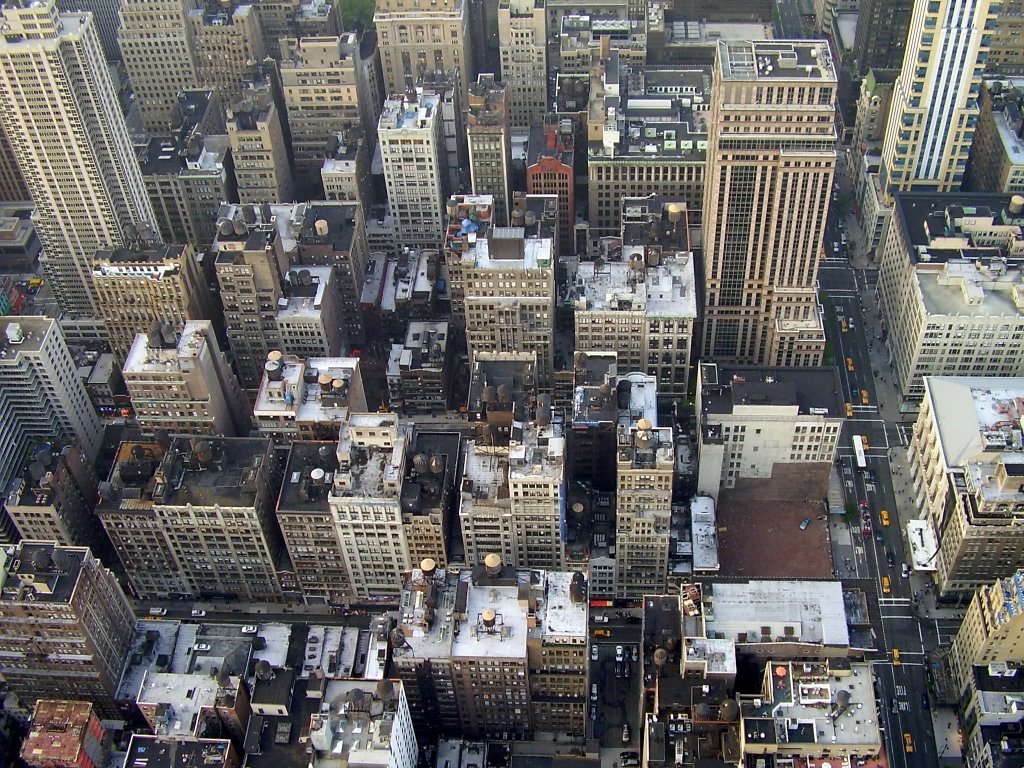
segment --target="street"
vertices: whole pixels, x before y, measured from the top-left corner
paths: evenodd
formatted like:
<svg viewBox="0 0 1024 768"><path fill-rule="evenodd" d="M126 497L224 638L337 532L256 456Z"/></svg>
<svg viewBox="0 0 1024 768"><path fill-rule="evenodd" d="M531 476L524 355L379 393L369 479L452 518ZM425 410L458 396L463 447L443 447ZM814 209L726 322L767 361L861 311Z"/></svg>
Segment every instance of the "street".
<svg viewBox="0 0 1024 768"><path fill-rule="evenodd" d="M913 424L899 420L874 299L874 273L852 268L834 213L829 216L825 247L832 257L822 262L818 278L826 307L826 329L841 375L844 399L851 406L838 451L838 467L847 499L860 509L865 501L871 531L834 522L832 527L837 575L841 578L870 580L876 587L882 637L876 638L875 671L880 716L885 724L890 761L893 768L934 767L938 761L927 670L929 652L942 642L948 644L959 623L953 616L939 617L932 603L928 575L909 572L904 523L918 516L907 480L906 453ZM865 438L865 470L857 470L853 440L855 434ZM835 254L832 242L840 242L840 252Z"/></svg>

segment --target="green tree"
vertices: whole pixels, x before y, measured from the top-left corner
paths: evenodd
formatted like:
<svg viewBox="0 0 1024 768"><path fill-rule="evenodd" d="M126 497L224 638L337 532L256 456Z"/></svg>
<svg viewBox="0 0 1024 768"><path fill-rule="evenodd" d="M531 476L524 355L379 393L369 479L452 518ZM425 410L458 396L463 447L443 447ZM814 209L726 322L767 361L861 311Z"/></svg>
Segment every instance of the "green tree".
<svg viewBox="0 0 1024 768"><path fill-rule="evenodd" d="M375 9L375 0L339 0L339 8L346 30L365 30L371 28Z"/></svg>

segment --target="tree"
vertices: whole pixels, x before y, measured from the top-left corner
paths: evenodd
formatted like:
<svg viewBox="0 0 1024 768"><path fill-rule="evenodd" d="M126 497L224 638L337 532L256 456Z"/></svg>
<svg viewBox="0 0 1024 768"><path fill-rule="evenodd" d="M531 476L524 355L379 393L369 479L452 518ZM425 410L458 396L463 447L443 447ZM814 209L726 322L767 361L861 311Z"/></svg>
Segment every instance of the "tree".
<svg viewBox="0 0 1024 768"><path fill-rule="evenodd" d="M340 0L339 7L344 26L348 30L364 30L371 29L375 10L375 0Z"/></svg>

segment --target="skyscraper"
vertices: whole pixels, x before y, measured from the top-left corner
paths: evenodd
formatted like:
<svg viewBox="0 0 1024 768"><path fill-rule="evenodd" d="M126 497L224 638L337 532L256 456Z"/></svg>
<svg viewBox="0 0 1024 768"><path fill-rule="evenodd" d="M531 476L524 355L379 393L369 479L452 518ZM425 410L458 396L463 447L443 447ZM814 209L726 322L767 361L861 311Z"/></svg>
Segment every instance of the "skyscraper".
<svg viewBox="0 0 1024 768"><path fill-rule="evenodd" d="M498 4L498 26L502 66L501 79L508 89L508 103L510 124L515 128L526 128L541 124L547 108L547 33L545 7L541 0L501 0Z"/></svg>
<svg viewBox="0 0 1024 768"><path fill-rule="evenodd" d="M897 79L882 153L881 184L890 202L893 192L944 192L959 190L964 176L979 114L978 99L983 68L1002 4L999 0L916 0L901 74Z"/></svg>
<svg viewBox="0 0 1024 768"><path fill-rule="evenodd" d="M473 194L494 195L495 226L506 226L509 220L511 152L507 98L507 85L495 83L495 75L489 73L479 75L476 82L469 89L466 129L472 189Z"/></svg>
<svg viewBox="0 0 1024 768"><path fill-rule="evenodd" d="M92 17L84 13L59 14L55 2L6 2L0 13L4 26L0 49L0 116L34 202L36 222L45 253L44 269L61 309L74 318L96 315L90 262L97 250L122 246L126 224L152 226L154 218Z"/></svg>
<svg viewBox="0 0 1024 768"><path fill-rule="evenodd" d="M718 44L714 69L703 215L706 310L703 355L721 361L782 365L819 365L824 349L824 333L819 315L815 288L819 256L836 161L835 108L837 77L827 43L816 41L722 42Z"/></svg>

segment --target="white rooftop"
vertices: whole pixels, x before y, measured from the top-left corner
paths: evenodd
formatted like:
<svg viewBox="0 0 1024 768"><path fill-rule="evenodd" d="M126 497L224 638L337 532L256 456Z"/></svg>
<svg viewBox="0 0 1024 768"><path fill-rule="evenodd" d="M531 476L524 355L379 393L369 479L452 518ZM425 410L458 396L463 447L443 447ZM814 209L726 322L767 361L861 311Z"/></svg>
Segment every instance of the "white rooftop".
<svg viewBox="0 0 1024 768"><path fill-rule="evenodd" d="M697 318L695 264L688 253L679 256L666 258L657 266L632 265L625 256L623 261L605 263L599 266L594 261L580 262L575 285L586 301L586 311L622 311L641 312L649 316Z"/></svg>
<svg viewBox="0 0 1024 768"><path fill-rule="evenodd" d="M320 319L322 310L324 297L333 279L333 268L328 266L304 266L302 270L307 270L313 278L317 278L316 284L316 292L314 296L295 296L280 299L278 306L278 319L285 322L301 318Z"/></svg>
<svg viewBox="0 0 1024 768"><path fill-rule="evenodd" d="M720 566L718 548L716 513L714 499L704 496L698 496L693 498L690 505L693 560L693 570L718 572Z"/></svg>
<svg viewBox="0 0 1024 768"><path fill-rule="evenodd" d="M953 315L959 318L978 317L1001 317L1017 319L1024 317L1024 311L1014 301L1014 293L1024 289L1024 271L1015 266L1008 267L1000 274L994 274L986 269L980 269L975 262L966 260L950 260L942 264L918 264L914 274L920 291L925 311L930 315Z"/></svg>
<svg viewBox="0 0 1024 768"><path fill-rule="evenodd" d="M292 355L285 355L280 358L282 378L273 381L265 370L257 395L254 407L254 416L284 418L303 423L343 422L349 414L350 406L349 394L352 380L358 376L359 359L346 357L314 357L304 360Z"/></svg>
<svg viewBox="0 0 1024 768"><path fill-rule="evenodd" d="M150 672L146 674L141 690L136 700L141 704L171 704L166 723L157 728L157 735L183 735L193 733L200 709L214 705L221 686L216 677L212 677L208 674L183 674ZM237 688L238 677L233 679Z"/></svg>
<svg viewBox="0 0 1024 768"><path fill-rule="evenodd" d="M938 427L941 454L947 471L965 466L972 461L990 462L995 457L1024 462L1024 451L1018 439L1015 445L1013 431L1021 429L1020 420L1024 415L1024 377L976 377L926 376L924 382L926 399L930 401L935 421Z"/></svg>
<svg viewBox="0 0 1024 768"><path fill-rule="evenodd" d="M543 425L531 422L513 422L513 435L520 434L521 440L510 440L509 449L509 477L518 479L545 478L561 480L564 476L564 468L563 457L565 449L565 438L563 432L563 425L560 421Z"/></svg>
<svg viewBox="0 0 1024 768"><path fill-rule="evenodd" d="M836 647L849 646L849 638L841 584L837 581L800 581L792 580L764 581L754 580L749 582L729 583L715 583L711 592L712 598L710 608L705 610L707 633L718 632L728 639L736 639L741 632L746 633L748 643L759 641L762 627L769 627L771 638L792 636L792 641ZM786 627L792 628L787 636Z"/></svg>
<svg viewBox="0 0 1024 768"><path fill-rule="evenodd" d="M402 483L409 440L412 429L411 423L399 423L396 414L357 413L350 415L347 421L342 424L337 451L340 466L335 476L330 498L397 498Z"/></svg>
<svg viewBox="0 0 1024 768"><path fill-rule="evenodd" d="M452 644L452 657L480 657L525 659L527 644L527 623L526 610L519 604L517 587L475 587L471 585L468 590L466 621ZM496 615L494 627L488 628L484 626L482 617L485 610L493 611ZM460 575L460 580L467 581L471 580L471 571L465 570ZM529 578L527 572L519 572L519 579Z"/></svg>
<svg viewBox="0 0 1024 768"><path fill-rule="evenodd" d="M210 327L209 321L190 321L185 324L175 348L162 348L150 346L148 334L144 333L137 334L127 355L123 369L125 373L191 371L191 361L199 356L206 344L206 333Z"/></svg>
<svg viewBox="0 0 1024 768"><path fill-rule="evenodd" d="M543 606L543 611L541 631L545 642L553 642L579 644L585 644L588 636L587 619L587 600L575 604L571 599L571 585L574 573L566 571L546 571L546 600Z"/></svg>
<svg viewBox="0 0 1024 768"><path fill-rule="evenodd" d="M906 525L907 538L910 543L912 571L933 572L937 570L936 564L938 548L938 539L931 524L930 520L909 520Z"/></svg>
<svg viewBox="0 0 1024 768"><path fill-rule="evenodd" d="M482 442L478 448L477 441L467 440L464 444L464 477L472 482L473 491L472 500L492 503L501 501L506 507L510 506L508 491L508 478L509 464L508 457L496 452ZM464 505L470 502L464 500Z"/></svg>
<svg viewBox="0 0 1024 768"><path fill-rule="evenodd" d="M507 270L546 269L553 270L553 243L552 238L526 237L523 227L496 227L491 229L489 237L480 237L475 240L475 246L460 252L462 261L482 270L493 269ZM494 255L490 240L497 238L521 239L523 243L523 259L499 258Z"/></svg>

